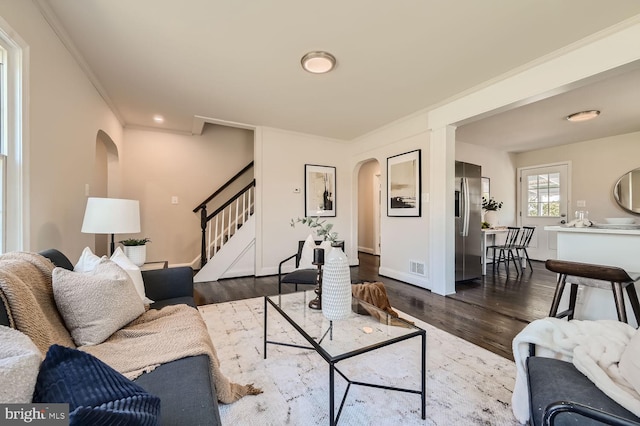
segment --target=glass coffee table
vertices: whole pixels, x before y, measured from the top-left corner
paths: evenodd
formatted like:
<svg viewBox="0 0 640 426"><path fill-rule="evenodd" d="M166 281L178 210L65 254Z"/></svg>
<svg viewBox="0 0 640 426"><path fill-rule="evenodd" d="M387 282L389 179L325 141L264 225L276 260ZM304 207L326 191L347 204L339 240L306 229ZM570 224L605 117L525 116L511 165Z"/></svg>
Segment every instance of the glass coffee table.
<svg viewBox="0 0 640 426"><path fill-rule="evenodd" d="M425 419L426 391L426 334L424 330L402 319L395 318L374 306L354 298L352 302L352 311L347 319L336 321L328 321L319 310L311 310L307 304L316 297L314 290L306 291L265 297L264 316L264 358L267 359L267 345L272 344L314 350L329 364L329 400L330 426L335 425L338 421L351 385L357 385L421 395L421 403L422 419ZM421 390L409 389L350 380L347 376L336 367L337 362L350 358L419 336L421 347ZM268 307L274 308L311 346L306 346L268 340ZM334 389L336 371L348 383L337 413L335 411Z"/></svg>

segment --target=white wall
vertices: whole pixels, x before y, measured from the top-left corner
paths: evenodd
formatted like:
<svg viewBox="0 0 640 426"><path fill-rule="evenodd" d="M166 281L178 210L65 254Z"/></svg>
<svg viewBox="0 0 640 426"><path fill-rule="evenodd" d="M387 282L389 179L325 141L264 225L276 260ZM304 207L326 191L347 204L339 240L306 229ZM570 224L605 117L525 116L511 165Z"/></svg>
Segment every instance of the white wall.
<svg viewBox="0 0 640 426"><path fill-rule="evenodd" d="M482 176L490 178L490 189L491 197L504 203L502 208L498 213L498 224L502 226L516 225L517 213L517 181L516 172L517 168L514 162L514 155L501 151L457 141L455 155L457 161L461 161L476 164L482 166Z"/></svg>
<svg viewBox="0 0 640 426"><path fill-rule="evenodd" d="M256 196L257 208L256 239L256 275L277 274L278 263L282 260L296 252L298 240L304 240L310 232L308 227L298 224L294 229L290 225L290 220L304 216L304 164L310 164L336 167L336 217L327 217L326 221L333 224L339 238L345 240L345 249L351 264L357 264L357 239L350 238L351 217L355 202L352 198L351 189L354 183L348 157L345 153L347 148L343 141L336 140L270 128L262 128L256 131Z"/></svg>
<svg viewBox="0 0 640 426"><path fill-rule="evenodd" d="M600 223L606 217L635 217L618 206L612 194L613 186L622 175L633 169L640 167L640 132L587 141L517 154L515 156L516 167L526 167L551 163L561 161L571 161L572 167L570 218L575 210L588 210L590 219ZM576 200L586 200L586 208L577 208Z"/></svg>
<svg viewBox="0 0 640 426"><path fill-rule="evenodd" d="M200 214L193 213L194 208L253 160L253 132L248 130L213 125L205 127L202 135L190 135L127 128L124 133L124 150L121 157L124 181L123 197L140 200L141 218L141 233L131 237L148 237L153 241L147 245L147 258L151 260L168 260L170 264L190 263L200 255L201 239ZM178 196L178 204L172 204L171 199ZM125 235L118 235L117 240L129 237ZM235 187L236 192L247 183ZM209 214L215 211L213 207L208 210Z"/></svg>
<svg viewBox="0 0 640 426"><path fill-rule="evenodd" d="M426 288L430 288L429 273L431 269L429 263L429 210L426 195L429 191L429 176L428 172L430 136L424 115L417 115L397 122L357 139L352 147L352 158L351 162L356 180L362 163L373 158L379 162L383 197L381 216L380 274ZM387 189L387 158L417 149L421 149L422 201L421 217L388 217L386 209ZM414 275L410 273L409 260L423 262L426 266L427 276ZM358 198L357 187L352 188L354 200ZM353 224L357 219L358 212L354 212ZM353 233L358 232L354 226Z"/></svg>
<svg viewBox="0 0 640 426"><path fill-rule="evenodd" d="M0 0L0 15L28 45L25 57L28 66L27 83L29 92L24 94L28 109L28 129L24 136L29 147L27 154L29 160L28 193L30 208L28 215L30 239L25 242L25 250L37 251L48 248L58 248L75 261L84 246L94 246L94 235L80 233L86 203L85 183L92 183L96 136L101 128L121 147L122 129L119 122L54 33L31 1Z"/></svg>

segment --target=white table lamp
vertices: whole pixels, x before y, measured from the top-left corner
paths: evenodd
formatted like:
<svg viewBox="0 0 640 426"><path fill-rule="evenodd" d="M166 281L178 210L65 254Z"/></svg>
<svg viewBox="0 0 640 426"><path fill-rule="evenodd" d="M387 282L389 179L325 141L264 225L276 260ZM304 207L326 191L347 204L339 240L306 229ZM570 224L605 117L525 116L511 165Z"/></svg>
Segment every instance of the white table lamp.
<svg viewBox="0 0 640 426"><path fill-rule="evenodd" d="M139 201L126 199L104 198L88 197L81 233L106 234L111 234L110 255L114 252L115 247L114 234L137 233L141 231L140 224Z"/></svg>

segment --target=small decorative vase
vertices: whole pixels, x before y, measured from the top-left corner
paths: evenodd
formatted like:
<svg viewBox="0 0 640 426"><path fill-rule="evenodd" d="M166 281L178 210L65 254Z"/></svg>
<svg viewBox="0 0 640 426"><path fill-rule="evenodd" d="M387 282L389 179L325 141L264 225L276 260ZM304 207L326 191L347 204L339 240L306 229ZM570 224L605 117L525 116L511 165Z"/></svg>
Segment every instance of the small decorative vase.
<svg viewBox="0 0 640 426"><path fill-rule="evenodd" d="M127 258L133 263L137 266L140 267L145 263L146 259L146 245L140 245L136 246L124 246L124 252Z"/></svg>
<svg viewBox="0 0 640 426"><path fill-rule="evenodd" d="M339 320L347 318L351 311L351 302L352 298L349 263L347 257L340 247L333 246L325 260L322 282L322 311L324 316L330 320Z"/></svg>
<svg viewBox="0 0 640 426"><path fill-rule="evenodd" d="M498 215L497 211L492 210L488 210L487 212L486 210L484 217L484 221L488 223L492 226L494 226L498 225Z"/></svg>

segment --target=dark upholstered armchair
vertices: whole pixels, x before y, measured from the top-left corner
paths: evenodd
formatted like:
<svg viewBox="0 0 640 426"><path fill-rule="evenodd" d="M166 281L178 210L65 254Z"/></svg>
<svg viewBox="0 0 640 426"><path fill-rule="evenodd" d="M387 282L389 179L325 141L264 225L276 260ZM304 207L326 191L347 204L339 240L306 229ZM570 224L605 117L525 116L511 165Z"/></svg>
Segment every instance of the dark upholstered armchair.
<svg viewBox="0 0 640 426"><path fill-rule="evenodd" d="M295 284L295 291L298 291L297 284L317 285L317 274L318 272L316 268L304 269L298 269L305 241L298 241L298 249L296 253L288 257L279 263L278 272L278 292L280 295L282 288L282 284ZM295 264L296 270L285 274L282 273L282 266L287 262L295 258ZM344 251L344 241L337 242ZM322 241L315 241L316 245L320 244Z"/></svg>
<svg viewBox="0 0 640 426"><path fill-rule="evenodd" d="M573 363L557 359L535 356L535 347L530 345L531 356L527 359L527 371L531 413L530 426L553 425L577 425L584 426L597 425L640 426L640 419L607 396L592 382L574 367Z"/></svg>

